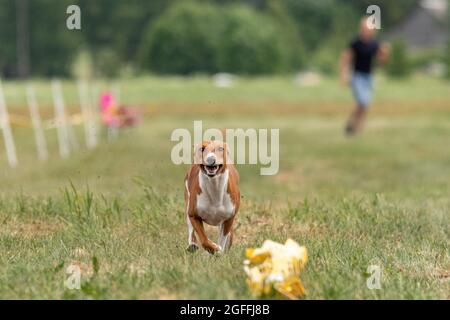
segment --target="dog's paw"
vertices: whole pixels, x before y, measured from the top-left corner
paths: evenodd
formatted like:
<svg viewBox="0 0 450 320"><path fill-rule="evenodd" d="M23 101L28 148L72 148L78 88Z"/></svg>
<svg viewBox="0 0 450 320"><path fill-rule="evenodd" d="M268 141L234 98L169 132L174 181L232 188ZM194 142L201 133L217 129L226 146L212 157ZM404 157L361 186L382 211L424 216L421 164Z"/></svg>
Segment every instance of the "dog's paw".
<svg viewBox="0 0 450 320"><path fill-rule="evenodd" d="M188 252L192 253L196 252L199 248L198 245L197 245L193 243L189 245L186 249Z"/></svg>
<svg viewBox="0 0 450 320"><path fill-rule="evenodd" d="M217 252L219 252L223 249L220 246L215 243L211 241L207 242L208 243L203 244L203 248L211 254L213 254Z"/></svg>
<svg viewBox="0 0 450 320"><path fill-rule="evenodd" d="M219 249L217 252L217 254L219 254L220 255L225 253L225 248L221 247L223 246L218 245Z"/></svg>

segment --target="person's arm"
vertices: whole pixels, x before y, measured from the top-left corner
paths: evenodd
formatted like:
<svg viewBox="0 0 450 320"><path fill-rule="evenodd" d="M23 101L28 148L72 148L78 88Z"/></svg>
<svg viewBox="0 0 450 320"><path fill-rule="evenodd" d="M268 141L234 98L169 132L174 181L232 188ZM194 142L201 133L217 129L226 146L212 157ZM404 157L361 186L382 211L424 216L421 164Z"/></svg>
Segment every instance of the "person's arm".
<svg viewBox="0 0 450 320"><path fill-rule="evenodd" d="M347 48L342 52L340 60L339 72L340 76L340 80L343 85L347 85L349 83L350 75L350 69L351 71L350 65L353 58L353 54L351 49Z"/></svg>
<svg viewBox="0 0 450 320"><path fill-rule="evenodd" d="M382 43L379 48L379 49L377 53L377 61L382 64L386 63L388 61L390 54L390 45L387 43Z"/></svg>

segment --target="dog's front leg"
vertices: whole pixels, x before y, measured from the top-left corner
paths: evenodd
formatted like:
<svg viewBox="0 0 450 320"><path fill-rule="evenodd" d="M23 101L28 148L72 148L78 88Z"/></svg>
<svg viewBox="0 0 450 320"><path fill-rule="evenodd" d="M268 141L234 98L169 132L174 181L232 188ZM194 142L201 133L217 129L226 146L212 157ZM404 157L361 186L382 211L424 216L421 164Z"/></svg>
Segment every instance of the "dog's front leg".
<svg viewBox="0 0 450 320"><path fill-rule="evenodd" d="M193 227L199 238L202 247L210 253L213 254L221 249L218 245L211 241L207 236L203 226L203 222L200 218L191 216L189 216L189 218Z"/></svg>
<svg viewBox="0 0 450 320"><path fill-rule="evenodd" d="M195 252L199 247L198 248L197 240L195 235L193 226L190 219L188 215L186 215L186 220L188 227L188 244L187 251L191 252Z"/></svg>

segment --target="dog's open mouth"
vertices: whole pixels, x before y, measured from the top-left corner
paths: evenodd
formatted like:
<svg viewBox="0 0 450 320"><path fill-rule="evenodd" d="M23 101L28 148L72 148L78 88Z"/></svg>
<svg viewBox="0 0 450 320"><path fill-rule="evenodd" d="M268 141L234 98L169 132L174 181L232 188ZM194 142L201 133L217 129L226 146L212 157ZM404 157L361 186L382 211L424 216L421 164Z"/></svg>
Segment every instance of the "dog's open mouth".
<svg viewBox="0 0 450 320"><path fill-rule="evenodd" d="M205 174L209 175L207 176L212 176L216 175L218 171L219 171L222 166L222 164L218 164L220 165L210 165L212 166L206 165L201 165L201 168Z"/></svg>

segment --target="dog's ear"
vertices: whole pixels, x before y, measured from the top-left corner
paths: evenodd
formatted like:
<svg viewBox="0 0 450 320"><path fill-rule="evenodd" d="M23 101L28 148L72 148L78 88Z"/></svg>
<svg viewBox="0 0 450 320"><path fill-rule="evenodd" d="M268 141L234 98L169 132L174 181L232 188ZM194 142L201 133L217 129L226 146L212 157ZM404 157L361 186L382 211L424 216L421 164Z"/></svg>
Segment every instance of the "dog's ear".
<svg viewBox="0 0 450 320"><path fill-rule="evenodd" d="M202 142L195 145L194 146L193 154L194 158L194 164L201 164L202 162L202 158L203 142Z"/></svg>
<svg viewBox="0 0 450 320"><path fill-rule="evenodd" d="M219 131L221 132L222 136L222 140L224 143L225 145L226 139L226 133L227 129L225 128L220 128Z"/></svg>
<svg viewBox="0 0 450 320"><path fill-rule="evenodd" d="M227 164L232 163L231 155L229 145L225 142L223 142L223 147L225 151L224 154L224 163Z"/></svg>

